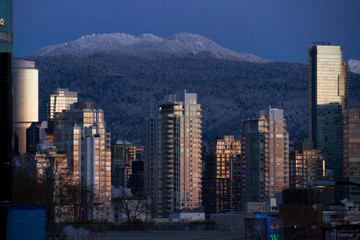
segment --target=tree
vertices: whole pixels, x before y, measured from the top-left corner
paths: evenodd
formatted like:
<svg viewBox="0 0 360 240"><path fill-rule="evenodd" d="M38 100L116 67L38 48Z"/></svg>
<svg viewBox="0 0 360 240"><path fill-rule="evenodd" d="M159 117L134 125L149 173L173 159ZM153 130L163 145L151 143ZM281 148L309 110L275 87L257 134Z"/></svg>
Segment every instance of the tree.
<svg viewBox="0 0 360 240"><path fill-rule="evenodd" d="M115 210L119 210L126 218L126 222L129 223L135 223L145 221L147 220L148 216L151 216L152 211L151 200L145 196L143 195L137 196L135 197L129 194L126 194L124 190L123 190L121 194L111 200L114 206Z"/></svg>
<svg viewBox="0 0 360 240"><path fill-rule="evenodd" d="M69 181L63 188L62 195L59 199L61 205L63 209L63 214L65 215L65 219L70 222L77 223L83 223L89 221L92 217L94 206L93 202L94 196L92 188Z"/></svg>

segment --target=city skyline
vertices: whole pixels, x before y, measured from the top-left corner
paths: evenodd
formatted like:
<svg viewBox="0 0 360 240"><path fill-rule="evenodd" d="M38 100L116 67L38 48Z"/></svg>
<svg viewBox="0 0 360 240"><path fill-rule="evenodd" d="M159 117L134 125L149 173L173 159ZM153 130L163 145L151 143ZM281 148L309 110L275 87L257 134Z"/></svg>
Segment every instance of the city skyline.
<svg viewBox="0 0 360 240"><path fill-rule="evenodd" d="M313 41L325 41L344 46L344 60L355 59L360 59L360 48L356 40L360 38L360 30L353 25L360 22L360 17L355 10L360 8L360 3L356 1L346 1L346 3L338 1L318 1L314 2L294 1L289 2L280 0L272 2L262 0L252 1L232 1L225 3L221 1L198 1L166 2L159 0L148 2L133 1L129 2L90 0L85 3L80 0L72 1L70 6L67 2L53 2L33 1L31 5L23 0L14 2L14 15L18 17L14 23L14 46L15 56L22 57L34 50L42 47L72 41L86 34L122 32L132 34L137 36L144 33L150 33L163 37L168 37L177 33L184 32L201 34L222 46L237 52L247 52L270 60L306 63L307 57L304 51Z"/></svg>
<svg viewBox="0 0 360 240"><path fill-rule="evenodd" d="M360 239L360 75L353 70L360 67L360 61L352 65L346 61L347 56L360 56L360 51L356 40L360 38L360 31L347 24L360 21L360 2L347 0L347 4L322 0L312 2L277 0L231 1L207 0L175 2L162 0L151 1L79 0L56 2L36 0L29 5L22 0L14 1L14 35L13 31L13 0L0 0L0 151L0 221L1 238L18 239L39 235L33 239L58 238L118 238L165 239L173 238L214 239ZM42 49L26 59L15 58L16 54L46 42L62 40L82 32L81 39ZM166 40L148 33L137 37L125 34L84 35L85 30L110 31L121 27L135 35L144 30L163 36L174 35ZM197 34L170 34L200 30L200 33L229 48L250 49L254 55L234 53ZM286 58L299 62L306 53L307 64L266 61ZM335 42L329 40L307 43L315 38L332 38Z"/></svg>

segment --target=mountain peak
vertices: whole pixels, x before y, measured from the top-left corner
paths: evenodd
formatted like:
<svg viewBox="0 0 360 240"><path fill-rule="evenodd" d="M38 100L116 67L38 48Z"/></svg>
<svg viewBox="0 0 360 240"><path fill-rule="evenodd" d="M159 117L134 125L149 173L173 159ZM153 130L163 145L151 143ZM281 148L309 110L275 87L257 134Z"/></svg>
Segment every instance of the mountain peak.
<svg viewBox="0 0 360 240"><path fill-rule="evenodd" d="M92 34L83 36L76 40L61 44L41 48L29 54L29 57L38 56L74 55L81 57L86 57L98 53L109 53L119 55L131 55L152 58L156 57L179 56L193 56L202 53L208 53L205 55L223 59L261 63L271 62L270 61L250 54L242 53L238 53L222 47L202 35L189 33L179 33L164 39L149 33L142 34L137 37L126 33L112 33L110 34Z"/></svg>

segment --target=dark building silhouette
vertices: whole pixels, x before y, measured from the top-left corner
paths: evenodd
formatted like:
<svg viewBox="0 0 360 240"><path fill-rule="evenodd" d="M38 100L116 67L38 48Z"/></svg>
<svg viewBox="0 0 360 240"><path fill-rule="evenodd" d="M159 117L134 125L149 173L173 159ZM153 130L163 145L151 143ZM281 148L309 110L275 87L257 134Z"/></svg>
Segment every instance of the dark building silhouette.
<svg viewBox="0 0 360 240"><path fill-rule="evenodd" d="M128 187L131 188L131 191L133 195L138 196L143 196L144 194L144 162L142 161L137 160L132 162L132 172L129 178Z"/></svg>

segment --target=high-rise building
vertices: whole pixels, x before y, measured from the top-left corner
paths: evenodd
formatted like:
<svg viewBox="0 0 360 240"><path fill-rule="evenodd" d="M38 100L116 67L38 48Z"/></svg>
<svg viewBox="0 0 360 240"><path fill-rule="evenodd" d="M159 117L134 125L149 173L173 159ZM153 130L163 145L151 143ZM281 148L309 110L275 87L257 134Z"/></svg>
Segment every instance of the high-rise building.
<svg viewBox="0 0 360 240"><path fill-rule="evenodd" d="M63 199L58 199L64 196L63 191L66 184L71 181L72 175L67 162L67 157L65 153L60 153L55 149L47 149L43 151L39 151L34 154L34 158L36 165L38 181L47 183L47 190L46 194L53 194L52 198L57 200L49 201L50 205L48 205L48 222L54 222L71 221L71 216L72 212L67 207L62 205Z"/></svg>
<svg viewBox="0 0 360 240"><path fill-rule="evenodd" d="M38 122L38 71L35 67L35 62L31 61L27 61L18 59L14 59L13 64L13 123L15 154L19 154L23 155L26 154L26 129L29 128L32 122Z"/></svg>
<svg viewBox="0 0 360 240"><path fill-rule="evenodd" d="M145 195L151 199L153 205L155 216L158 211L158 205L154 203L158 203L158 196L157 192L159 180L158 169L157 146L157 124L156 117L154 117L154 113L151 108L151 116L146 119L146 142L144 154L144 185Z"/></svg>
<svg viewBox="0 0 360 240"><path fill-rule="evenodd" d="M128 186L131 190L131 193L135 196L144 196L144 161L137 160L132 162L132 169L131 174L129 178Z"/></svg>
<svg viewBox="0 0 360 240"><path fill-rule="evenodd" d="M0 38L0 52L8 53L12 53L13 47L13 19L12 4L12 0L1 0L0 3L0 33L1 31Z"/></svg>
<svg viewBox="0 0 360 240"><path fill-rule="evenodd" d="M93 212L89 216L90 220L101 221L111 219L110 213L111 189L111 152L110 133L106 132L104 117L104 112L100 109L96 107L95 103L91 102L79 102L73 104L69 110L61 112L55 114L55 118L54 143L60 150L65 151L68 157L68 161L72 171L74 182L80 186L85 187L92 190L94 194L93 204Z"/></svg>
<svg viewBox="0 0 360 240"><path fill-rule="evenodd" d="M136 160L136 146L125 140L114 140L111 146L111 154L112 158L111 163L111 167L112 171L111 178L112 185L116 188L123 187L127 187L130 176L132 172L132 162Z"/></svg>
<svg viewBox="0 0 360 240"><path fill-rule="evenodd" d="M286 127L283 110L269 107L267 110L260 111L260 117L255 119L244 120L242 126L242 153L243 161L246 167L244 171L246 178L243 188L246 192L242 198L244 202L263 202L270 198L274 198L277 192L281 194L282 190L289 187L289 136Z"/></svg>
<svg viewBox="0 0 360 240"><path fill-rule="evenodd" d="M36 122L32 123L30 127L26 130L26 150L27 154L34 154L36 153L38 149L37 148L38 144L53 145L53 134L55 121L42 121L40 122Z"/></svg>
<svg viewBox="0 0 360 240"><path fill-rule="evenodd" d="M313 143L308 141L306 142L295 142L294 149L290 151L290 188L311 188L314 181L320 180L325 177L325 162L319 149L313 149Z"/></svg>
<svg viewBox="0 0 360 240"><path fill-rule="evenodd" d="M309 134L309 138L314 144L314 148L319 149L324 157L326 168L333 171L335 181L341 180L343 176L342 169L342 160L343 156L342 152L343 128L343 110L347 109L348 88L347 85L347 64L342 61L342 52L340 46L318 45L309 47Z"/></svg>
<svg viewBox="0 0 360 240"><path fill-rule="evenodd" d="M156 156L152 152L146 153L146 162L147 180L152 181L146 184L149 195L152 199L157 216L162 217L168 217L171 211L176 210L198 210L201 206L201 119L201 106L197 102L197 94L193 93L187 93L186 90L177 92L168 96L164 103L159 106L158 111L157 131L154 131L155 121L148 119L147 126L147 133L153 136L157 141L147 138L147 151L155 150L153 145L156 141Z"/></svg>
<svg viewBox="0 0 360 240"><path fill-rule="evenodd" d="M56 112L61 112L64 110L68 110L70 109L70 105L78 101L78 99L77 92L69 91L69 89L63 88L59 88L54 91L54 93L50 95L50 102L48 106L48 119L53 119L55 115Z"/></svg>
<svg viewBox="0 0 360 240"><path fill-rule="evenodd" d="M344 180L349 182L360 183L360 109L354 109L352 110L348 110L344 112L344 147L343 151L344 161L344 167L343 165L344 173ZM359 187L347 185L345 188L345 197L354 202L360 203L360 191Z"/></svg>
<svg viewBox="0 0 360 240"><path fill-rule="evenodd" d="M202 196L204 209L206 214L217 213L224 213L234 211L241 211L241 195L242 171L243 167L241 155L241 140L234 139L234 136L224 136L224 138L217 138L209 143L206 153L203 153L203 165Z"/></svg>
<svg viewBox="0 0 360 240"><path fill-rule="evenodd" d="M8 210L6 205L10 203L12 199L11 186L12 179L11 175L12 169L12 116L12 61L13 39L13 21L12 0L0 0L0 117L0 150L1 154L0 161L0 218L4 220L0 226L0 239L7 239L7 225L6 225Z"/></svg>

